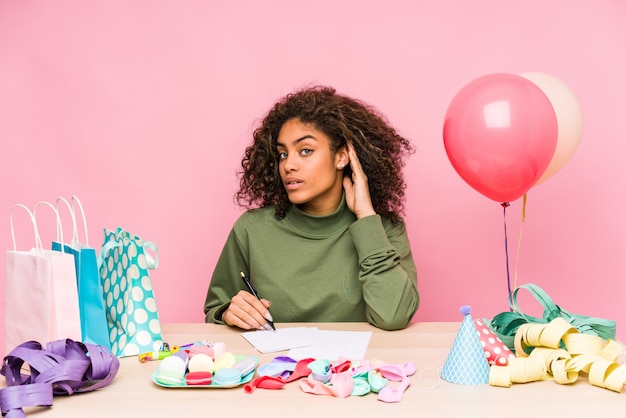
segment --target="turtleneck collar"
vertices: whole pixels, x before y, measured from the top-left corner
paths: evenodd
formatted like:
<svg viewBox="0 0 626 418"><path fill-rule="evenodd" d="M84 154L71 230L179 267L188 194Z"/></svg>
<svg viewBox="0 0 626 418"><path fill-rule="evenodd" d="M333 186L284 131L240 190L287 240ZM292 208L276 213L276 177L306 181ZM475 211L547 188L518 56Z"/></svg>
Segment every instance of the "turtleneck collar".
<svg viewBox="0 0 626 418"><path fill-rule="evenodd" d="M347 229L356 219L355 215L349 209L345 201L345 194L344 194L337 209L333 212L327 215L323 215L319 216L308 214L299 209L296 205L291 205L286 215L285 219L289 222L296 228L303 232L312 236L329 236L339 231Z"/></svg>

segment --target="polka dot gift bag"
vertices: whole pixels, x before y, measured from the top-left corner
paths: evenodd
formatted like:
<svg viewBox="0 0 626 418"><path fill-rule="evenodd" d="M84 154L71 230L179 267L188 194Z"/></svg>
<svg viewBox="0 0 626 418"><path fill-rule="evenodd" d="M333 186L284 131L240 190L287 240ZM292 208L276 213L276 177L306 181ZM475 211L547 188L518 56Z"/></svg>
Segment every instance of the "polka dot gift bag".
<svg viewBox="0 0 626 418"><path fill-rule="evenodd" d="M119 357L131 356L150 351L159 351L163 344L160 322L149 271L156 268L158 264L158 251L156 245L118 227L116 231L104 230L104 240L101 251L98 257L100 277L101 277L112 353Z"/></svg>

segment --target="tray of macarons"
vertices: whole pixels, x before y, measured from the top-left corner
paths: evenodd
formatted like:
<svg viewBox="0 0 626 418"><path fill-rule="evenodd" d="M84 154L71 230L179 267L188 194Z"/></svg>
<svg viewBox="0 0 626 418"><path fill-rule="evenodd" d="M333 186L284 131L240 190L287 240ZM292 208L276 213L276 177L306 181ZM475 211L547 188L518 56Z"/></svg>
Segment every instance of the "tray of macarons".
<svg viewBox="0 0 626 418"><path fill-rule="evenodd" d="M217 354L212 349L203 351L201 346L195 346L190 350L182 350L175 352L161 360L159 366L152 374L152 381L157 385L168 388L204 388L209 389L238 387L251 381L259 362L258 358L254 356L248 356L236 355L227 351Z"/></svg>

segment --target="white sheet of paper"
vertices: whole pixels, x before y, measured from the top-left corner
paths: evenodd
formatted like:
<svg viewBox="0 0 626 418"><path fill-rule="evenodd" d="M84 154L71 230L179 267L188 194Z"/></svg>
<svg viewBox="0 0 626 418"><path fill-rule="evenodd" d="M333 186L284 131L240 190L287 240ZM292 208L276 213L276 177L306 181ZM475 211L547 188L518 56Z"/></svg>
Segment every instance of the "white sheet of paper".
<svg viewBox="0 0 626 418"><path fill-rule="evenodd" d="M369 343L372 332L340 331L333 331L319 330L315 327L295 327L293 328L280 328L275 331L251 331L242 333L243 337L261 353L269 353L289 350L287 355L297 360L308 358L327 359L333 361L343 357L350 359L363 359Z"/></svg>
<svg viewBox="0 0 626 418"><path fill-rule="evenodd" d="M372 332L342 331L334 331L318 330L318 335L312 345L308 346L293 348L286 354L296 360L307 358L325 359L335 361L342 357L353 360L364 359Z"/></svg>
<svg viewBox="0 0 626 418"><path fill-rule="evenodd" d="M287 350L311 345L317 337L317 328L313 327L294 327L292 328L280 328L275 331L271 330L263 331L250 331L242 333L242 336L261 353L269 353Z"/></svg>

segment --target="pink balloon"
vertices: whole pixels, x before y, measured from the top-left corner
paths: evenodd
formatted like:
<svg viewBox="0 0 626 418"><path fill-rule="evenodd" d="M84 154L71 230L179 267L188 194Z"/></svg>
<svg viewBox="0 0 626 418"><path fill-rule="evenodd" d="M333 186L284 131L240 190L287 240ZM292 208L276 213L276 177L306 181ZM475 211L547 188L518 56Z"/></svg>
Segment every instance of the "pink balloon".
<svg viewBox="0 0 626 418"><path fill-rule="evenodd" d="M465 85L454 97L446 112L443 133L444 143L447 155L457 173L474 189L489 198L503 203L513 201L524 195L537 181L549 165L556 148L558 128L555 112L549 99L537 85L522 76L511 74L500 73L482 76Z"/></svg>

